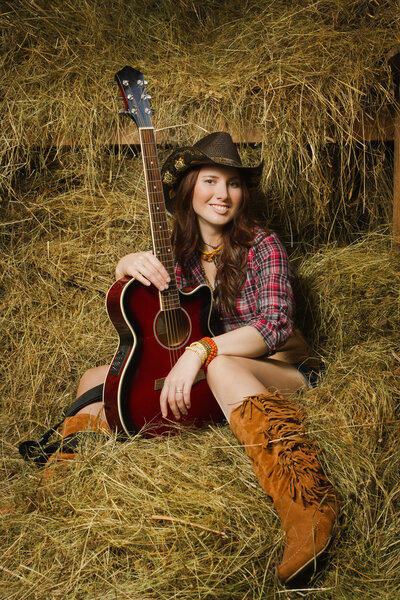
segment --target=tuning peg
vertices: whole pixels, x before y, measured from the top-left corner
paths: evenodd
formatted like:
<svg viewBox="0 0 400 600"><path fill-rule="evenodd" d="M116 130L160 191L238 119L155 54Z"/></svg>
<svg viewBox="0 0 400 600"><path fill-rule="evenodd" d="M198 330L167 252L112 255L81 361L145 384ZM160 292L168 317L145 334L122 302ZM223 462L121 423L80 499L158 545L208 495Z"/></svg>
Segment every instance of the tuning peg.
<svg viewBox="0 0 400 600"><path fill-rule="evenodd" d="M142 100L151 99L151 95L143 93L142 92L141 99Z"/></svg>
<svg viewBox="0 0 400 600"><path fill-rule="evenodd" d="M123 86L127 87L128 85L129 87L129 81L127 80L123 80L122 82Z"/></svg>
<svg viewBox="0 0 400 600"><path fill-rule="evenodd" d="M141 87L144 85L147 85L148 82L145 80L139 80L141 79L137 80L137 84Z"/></svg>
<svg viewBox="0 0 400 600"><path fill-rule="evenodd" d="M137 113L137 109L133 108L129 110L127 109L122 108L117 111L121 114L131 114L136 115Z"/></svg>
<svg viewBox="0 0 400 600"><path fill-rule="evenodd" d="M144 112L147 114L152 114L152 110L150 108L146 107Z"/></svg>

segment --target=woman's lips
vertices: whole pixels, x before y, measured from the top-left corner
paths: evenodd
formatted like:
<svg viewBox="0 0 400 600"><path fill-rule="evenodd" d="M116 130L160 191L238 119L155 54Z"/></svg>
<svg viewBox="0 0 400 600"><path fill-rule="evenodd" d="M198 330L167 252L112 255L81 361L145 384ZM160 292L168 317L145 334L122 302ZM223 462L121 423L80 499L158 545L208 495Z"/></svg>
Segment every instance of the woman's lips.
<svg viewBox="0 0 400 600"><path fill-rule="evenodd" d="M226 205L218 204L210 204L211 207L219 214L224 215L229 209L230 208Z"/></svg>

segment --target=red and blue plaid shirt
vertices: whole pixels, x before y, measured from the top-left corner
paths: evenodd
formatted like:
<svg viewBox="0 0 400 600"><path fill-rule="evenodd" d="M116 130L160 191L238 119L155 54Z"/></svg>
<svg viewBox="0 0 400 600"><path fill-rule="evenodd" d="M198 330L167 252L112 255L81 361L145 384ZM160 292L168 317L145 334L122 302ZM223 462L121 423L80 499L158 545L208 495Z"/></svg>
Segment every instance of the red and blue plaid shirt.
<svg viewBox="0 0 400 600"><path fill-rule="evenodd" d="M291 281L293 274L286 251L275 233L268 233L256 227L254 241L248 252L247 261L247 274L246 281L240 296L237 300L236 314L230 315L221 309L220 316L223 328L225 332L247 325L254 327L262 336L268 349L267 353L272 354L287 340L293 331L294 301ZM207 283L201 267L200 258L194 254L188 259L188 265L192 275L191 280L186 280L183 276L181 267L177 265L176 272L178 288L180 288Z"/></svg>

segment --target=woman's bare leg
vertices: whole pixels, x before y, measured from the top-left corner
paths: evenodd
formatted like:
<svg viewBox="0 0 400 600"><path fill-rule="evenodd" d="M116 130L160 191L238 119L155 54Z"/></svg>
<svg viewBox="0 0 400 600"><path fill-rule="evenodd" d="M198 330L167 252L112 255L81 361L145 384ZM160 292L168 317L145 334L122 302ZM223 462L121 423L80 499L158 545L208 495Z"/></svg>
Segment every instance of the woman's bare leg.
<svg viewBox="0 0 400 600"><path fill-rule="evenodd" d="M228 421L232 410L241 403L246 396L264 393L266 388L271 387L277 388L285 395L291 394L306 385L304 378L295 367L288 363L274 359L260 360L229 356L218 356L209 364L207 378L211 389ZM77 397L98 385L104 383L109 368L107 364L87 370L82 376L77 391ZM99 417L107 422L102 402L98 401L83 408L77 414L91 414Z"/></svg>
<svg viewBox="0 0 400 600"><path fill-rule="evenodd" d="M261 360L239 357L221 355L216 357L210 364L208 368L207 381L224 414L229 422L231 412L248 396L265 393L266 387L278 388L283 395L289 395L306 386L305 379L293 365L274 359Z"/></svg>
<svg viewBox="0 0 400 600"><path fill-rule="evenodd" d="M77 398L89 390L96 386L104 383L109 367L108 365L103 365L98 367L92 368L85 372L82 376L78 386L77 394ZM79 410L77 414L89 414L94 415L107 422L102 402L99 401L89 405Z"/></svg>

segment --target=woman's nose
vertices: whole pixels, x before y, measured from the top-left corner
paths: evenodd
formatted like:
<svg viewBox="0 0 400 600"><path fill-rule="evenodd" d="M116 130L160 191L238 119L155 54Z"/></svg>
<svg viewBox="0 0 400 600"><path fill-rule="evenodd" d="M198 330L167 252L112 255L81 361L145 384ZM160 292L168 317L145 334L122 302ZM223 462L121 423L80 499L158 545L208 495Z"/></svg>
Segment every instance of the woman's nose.
<svg viewBox="0 0 400 600"><path fill-rule="evenodd" d="M223 200L224 200L228 197L229 193L227 184L225 182L219 181L216 190L216 198Z"/></svg>

